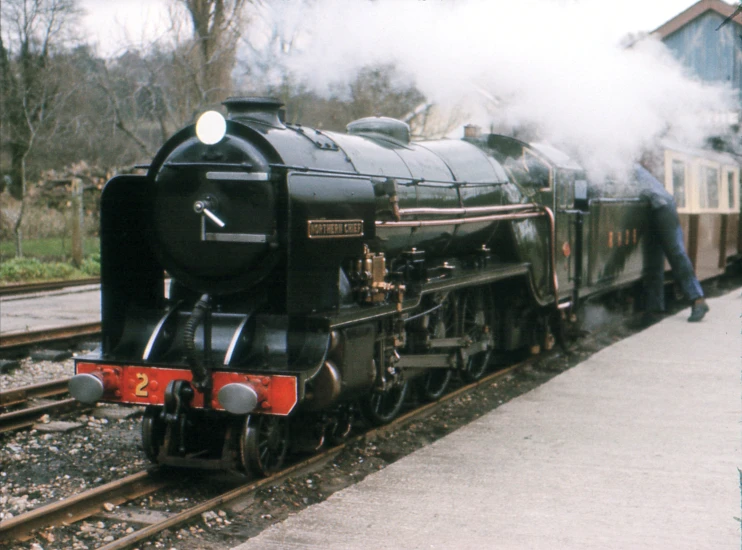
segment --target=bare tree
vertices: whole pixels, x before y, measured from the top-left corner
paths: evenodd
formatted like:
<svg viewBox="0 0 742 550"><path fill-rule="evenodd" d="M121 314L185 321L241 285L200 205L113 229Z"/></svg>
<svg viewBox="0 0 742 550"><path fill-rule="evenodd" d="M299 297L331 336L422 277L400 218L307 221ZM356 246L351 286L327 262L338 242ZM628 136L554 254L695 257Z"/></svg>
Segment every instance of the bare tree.
<svg viewBox="0 0 742 550"><path fill-rule="evenodd" d="M192 24L194 45L195 69L192 74L191 91L194 103L198 105L215 103L225 99L232 87L231 75L235 64L235 55L244 17L244 6L252 0L177 0L187 11Z"/></svg>
<svg viewBox="0 0 742 550"><path fill-rule="evenodd" d="M139 107L137 99L143 94L153 95L152 88L158 85L152 81L156 78L154 72L149 72L144 79L137 79L130 73L126 74L129 78L130 85L124 87L127 93L121 94L121 86L116 85L117 75L113 75L108 65L105 64L95 78L96 84L103 92L107 98L110 112L106 119L111 120L115 128L123 132L124 136L133 142L142 154L148 157L152 157L153 151L149 143L138 134L139 120ZM169 133L168 126L161 113L155 118L159 121L160 131L160 142L164 141ZM142 65L147 66L147 62L141 59Z"/></svg>
<svg viewBox="0 0 742 550"><path fill-rule="evenodd" d="M141 154L149 157L157 146L182 125L191 121L200 110L219 104L231 91L236 49L247 5L258 0L172 0L170 12L169 30L157 40L145 45L127 47L125 53L114 59L109 59L95 77L95 86L106 99L106 110L100 117Z"/></svg>
<svg viewBox="0 0 742 550"><path fill-rule="evenodd" d="M435 139L439 139L448 135L454 130L459 127L464 123L468 116L459 105L448 109L443 109L434 103L426 101L422 103L406 114L401 119L410 125L412 136L416 138Z"/></svg>
<svg viewBox="0 0 742 550"><path fill-rule="evenodd" d="M286 62L295 52L295 47L301 36L307 33L306 22L317 0L285 0L279 3L273 2L257 2L251 11L247 29L239 43L239 73L236 80L237 85L251 92L264 93L269 87L273 92L279 89L288 95L280 98L286 102L293 96L304 92L302 84L292 76L286 66Z"/></svg>
<svg viewBox="0 0 742 550"><path fill-rule="evenodd" d="M284 0L280 2L260 2L251 13L250 26L240 42L238 85L251 93L272 95L279 98L286 106L287 121L333 130L343 130L348 122L361 117L379 114L395 117L403 117L426 99L413 83L391 63L359 67L357 73L349 78L347 74L339 75L338 81L325 83L328 90L318 92L290 70L292 56L302 53L302 48L316 39L307 24L312 18L312 11L320 3L316 0ZM435 109L428 107L408 120L418 135L431 128L433 120L440 121L439 117L430 116Z"/></svg>
<svg viewBox="0 0 742 550"><path fill-rule="evenodd" d="M4 120L9 138L6 147L10 151L11 169L11 193L21 201L21 207L13 228L14 232L17 256L23 256L21 227L28 189L26 164L28 156L35 146L40 132L54 125L56 120L52 113L62 99L52 63L56 48L66 40L79 11L75 0L4 0L0 14L3 24L4 37L0 32L0 92L3 98Z"/></svg>
<svg viewBox="0 0 742 550"><path fill-rule="evenodd" d="M403 116L426 99L423 95L404 75L400 74L394 64L378 64L365 67L361 69L353 82L349 84L350 99L348 103L348 112L351 118L355 119L367 116L382 115L399 118Z"/></svg>

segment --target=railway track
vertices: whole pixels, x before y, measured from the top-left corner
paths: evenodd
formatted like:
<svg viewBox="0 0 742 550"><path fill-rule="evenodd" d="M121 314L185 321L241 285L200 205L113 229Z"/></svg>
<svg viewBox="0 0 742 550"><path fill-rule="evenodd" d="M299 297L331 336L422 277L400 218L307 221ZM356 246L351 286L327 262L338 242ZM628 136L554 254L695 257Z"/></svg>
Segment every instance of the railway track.
<svg viewBox="0 0 742 550"><path fill-rule="evenodd" d="M83 337L99 335L102 328L100 322L96 320L92 322L80 323L39 330L17 330L0 335L0 352L10 351L12 353L23 351L23 348ZM16 300L10 296L19 296L23 299L30 298L40 299L45 296L32 296L36 293L57 290L65 288L95 285L101 283L98 277L75 280L69 280L33 283L25 283L0 286L0 299Z"/></svg>
<svg viewBox="0 0 742 550"><path fill-rule="evenodd" d="M0 337L0 351L7 351L39 344L43 344L88 336L94 336L100 334L101 330L101 322L91 322L47 329L7 334Z"/></svg>
<svg viewBox="0 0 742 550"><path fill-rule="evenodd" d="M45 414L59 414L83 409L86 407L71 398L46 402L7 412L0 412L0 434L17 430L32 426ZM18 388L0 393L0 408L15 407L21 405L28 405L36 400L68 394L67 387L68 379L61 379L56 381Z"/></svg>
<svg viewBox="0 0 742 550"><path fill-rule="evenodd" d="M523 367L545 356L541 355L526 360L486 376L478 381L461 387L445 395L438 400L419 407L399 417L387 425L371 429L352 437L346 442L318 453L307 459L292 465L269 477L251 481L158 522L133 532L98 549L101 550L118 550L132 547L167 529L183 524L205 512L250 494L265 486L281 482L295 473L306 470L331 459L351 444L370 437L395 430L432 414L452 399L474 391L482 385L490 384L515 370ZM119 505L178 483L178 476L169 476L160 469L156 468L148 471L143 471L63 500L43 506L0 523L0 543L28 540L38 530L72 523L101 513L107 503Z"/></svg>
<svg viewBox="0 0 742 550"><path fill-rule="evenodd" d="M107 503L118 505L149 494L176 482L175 478L165 478L158 469L142 471L73 496L38 508L0 523L0 543L28 540L36 530L55 525L67 525L91 516L101 511Z"/></svg>
<svg viewBox="0 0 742 550"><path fill-rule="evenodd" d="M67 385L70 379L66 378L53 381L22 387L0 393L0 407L6 407L26 403L31 399L35 399L60 395L67 393Z"/></svg>
<svg viewBox="0 0 742 550"><path fill-rule="evenodd" d="M73 280L49 281L30 283L16 283L0 286L0 297L49 291L58 290L64 288L89 285L98 284L101 282L99 277Z"/></svg>

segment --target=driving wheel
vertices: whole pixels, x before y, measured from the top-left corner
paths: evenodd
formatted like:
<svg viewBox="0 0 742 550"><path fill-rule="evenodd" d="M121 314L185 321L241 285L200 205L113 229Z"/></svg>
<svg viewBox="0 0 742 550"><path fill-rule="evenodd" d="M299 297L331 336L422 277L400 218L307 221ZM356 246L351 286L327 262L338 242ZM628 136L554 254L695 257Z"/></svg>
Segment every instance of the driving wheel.
<svg viewBox="0 0 742 550"><path fill-rule="evenodd" d="M419 396L421 400L429 402L439 399L445 392L452 377L452 370L447 368L430 368L416 382ZM428 332L431 338L443 338L455 336L455 309L447 297L440 308L430 314L428 321Z"/></svg>
<svg viewBox="0 0 742 550"><path fill-rule="evenodd" d="M385 391L375 391L362 399L361 404L361 411L364 418L371 424L375 426L379 426L387 423L394 419L399 413L401 409L408 392L409 382L406 381L402 383L394 385Z"/></svg>
<svg viewBox="0 0 742 550"><path fill-rule="evenodd" d="M464 291L461 300L461 310L462 336L472 341L471 350L466 357L462 375L465 381L473 382L482 378L486 372L492 355L493 344L491 330L491 295L489 287L477 287Z"/></svg>

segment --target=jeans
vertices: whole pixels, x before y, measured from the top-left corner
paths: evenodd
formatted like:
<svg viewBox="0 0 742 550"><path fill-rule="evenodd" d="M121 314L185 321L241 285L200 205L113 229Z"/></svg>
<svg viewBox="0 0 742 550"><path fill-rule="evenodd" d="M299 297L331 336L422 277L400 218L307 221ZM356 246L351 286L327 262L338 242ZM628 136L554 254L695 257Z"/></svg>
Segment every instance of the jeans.
<svg viewBox="0 0 742 550"><path fill-rule="evenodd" d="M677 212L672 204L658 208L652 209L646 246L644 285L646 300L646 310L652 312L659 312L665 310L664 295L664 260L666 256L671 267L673 277L687 298L692 301L704 296L700 283L695 275L693 267L684 247L684 239Z"/></svg>

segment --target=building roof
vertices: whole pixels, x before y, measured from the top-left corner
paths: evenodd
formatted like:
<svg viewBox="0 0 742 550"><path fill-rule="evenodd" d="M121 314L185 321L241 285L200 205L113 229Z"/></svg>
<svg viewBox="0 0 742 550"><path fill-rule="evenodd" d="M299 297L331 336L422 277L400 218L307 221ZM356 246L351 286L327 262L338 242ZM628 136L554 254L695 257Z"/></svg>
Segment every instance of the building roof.
<svg viewBox="0 0 742 550"><path fill-rule="evenodd" d="M717 162L724 164L736 166L740 166L740 161L733 155L727 152L696 148L687 146L681 143L666 139L660 141L664 149L682 153L694 157Z"/></svg>
<svg viewBox="0 0 742 550"><path fill-rule="evenodd" d="M709 11L713 11L726 18L732 15L738 7L729 4L721 0L700 0L650 33L650 35L663 39L675 32L698 17Z"/></svg>

